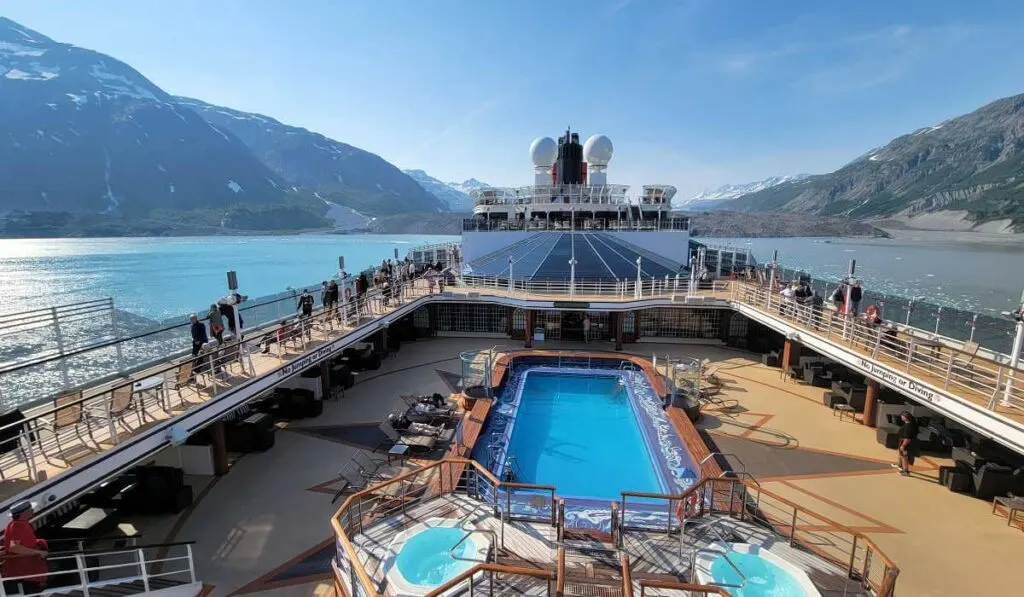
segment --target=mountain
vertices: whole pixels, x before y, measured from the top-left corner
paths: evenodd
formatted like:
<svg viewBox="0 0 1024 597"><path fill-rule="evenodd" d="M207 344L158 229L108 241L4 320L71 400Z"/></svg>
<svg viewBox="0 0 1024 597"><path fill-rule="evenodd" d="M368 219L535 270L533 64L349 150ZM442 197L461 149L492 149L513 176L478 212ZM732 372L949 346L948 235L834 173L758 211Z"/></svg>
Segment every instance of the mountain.
<svg viewBox="0 0 1024 597"><path fill-rule="evenodd" d="M176 97L177 102L194 110L215 127L228 132L239 139L267 166L291 185L311 190L324 200L351 208L362 214L373 216L400 213L446 211L446 205L398 168L376 155L305 129L287 125L264 115L243 112L209 104L192 98Z"/></svg>
<svg viewBox="0 0 1024 597"><path fill-rule="evenodd" d="M468 212L472 210L474 204L468 193L476 189L490 186L473 178L467 180L462 183L445 183L428 175L422 170L403 170L406 174L414 180L424 189L445 203L447 211L460 212Z"/></svg>
<svg viewBox="0 0 1024 597"><path fill-rule="evenodd" d="M734 210L755 211L786 211L869 219L941 221L968 229L984 224L984 229L1024 231L1024 98L1023 94L997 100L973 112L899 137L882 147L872 150L831 174L810 177L800 182L788 182L726 202L723 207Z"/></svg>
<svg viewBox="0 0 1024 597"><path fill-rule="evenodd" d="M213 226L228 226L235 221L252 223L255 211L292 202L283 180L259 161L236 136L206 121L123 62L100 53L55 41L5 18L0 18L0 213L22 222L33 219L25 213L69 214L65 216L42 216L40 221L102 215L109 219L146 218L163 211L218 210L204 215ZM301 224L322 225L319 214L303 211ZM283 223L290 208L275 209L272 219Z"/></svg>
<svg viewBox="0 0 1024 597"><path fill-rule="evenodd" d="M759 181L741 184L727 184L712 190L705 190L690 198L676 203L678 208L697 211L717 208L720 202L737 198L788 182L797 182L808 178L810 174L798 174L786 176L775 176Z"/></svg>

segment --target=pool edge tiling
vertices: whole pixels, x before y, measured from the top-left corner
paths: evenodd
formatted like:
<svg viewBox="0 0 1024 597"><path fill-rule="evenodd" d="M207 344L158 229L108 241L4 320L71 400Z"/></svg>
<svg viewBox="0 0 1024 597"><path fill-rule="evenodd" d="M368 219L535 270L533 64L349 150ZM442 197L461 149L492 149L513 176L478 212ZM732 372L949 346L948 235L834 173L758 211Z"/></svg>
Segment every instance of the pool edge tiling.
<svg viewBox="0 0 1024 597"><path fill-rule="evenodd" d="M634 419L639 429L646 455L650 460L662 493L677 494L684 491L697 481L699 470L684 440L677 431L676 426L663 408L662 402L645 370L628 370L579 366L550 367L551 361L539 355L523 364L514 363L512 369L504 371L502 388L474 451L474 457L500 478L504 465L505 457L514 429L522 391L529 373L533 371L552 374L601 377L615 376L623 380ZM558 494L566 500L566 519L572 527L606 530L610 527L610 499L566 496ZM601 356L601 365L612 366L613 361L624 360Z"/></svg>

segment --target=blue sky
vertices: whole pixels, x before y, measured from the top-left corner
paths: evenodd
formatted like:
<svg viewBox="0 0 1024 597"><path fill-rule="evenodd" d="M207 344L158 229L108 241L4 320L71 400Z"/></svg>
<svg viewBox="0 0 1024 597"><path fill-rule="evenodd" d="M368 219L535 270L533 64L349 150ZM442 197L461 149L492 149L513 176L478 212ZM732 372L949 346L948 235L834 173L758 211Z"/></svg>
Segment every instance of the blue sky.
<svg viewBox="0 0 1024 597"><path fill-rule="evenodd" d="M1024 1L918 0L839 2L788 0L485 0L184 0L166 1L112 0L0 0L0 13L53 38L106 53L127 62L169 92L272 116L372 151L403 168L420 168L443 180L477 178L500 186L532 183L527 147L536 135L555 136L569 124L585 137L600 131L612 138L616 152L608 170L610 182L675 184L685 196L703 188L798 172L826 173L898 135L974 109L998 97L1024 92L1024 56L1018 40L1024 28Z"/></svg>

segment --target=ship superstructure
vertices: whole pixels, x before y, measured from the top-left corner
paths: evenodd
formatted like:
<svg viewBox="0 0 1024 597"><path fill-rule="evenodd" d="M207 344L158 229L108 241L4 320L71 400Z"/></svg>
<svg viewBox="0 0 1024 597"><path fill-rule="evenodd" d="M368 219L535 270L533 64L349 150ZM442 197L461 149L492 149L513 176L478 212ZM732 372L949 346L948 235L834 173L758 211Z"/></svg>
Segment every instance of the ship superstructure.
<svg viewBox="0 0 1024 597"><path fill-rule="evenodd" d="M465 273L481 275L509 275L510 268L516 279L569 279L567 260L577 261L577 278L635 278L638 267L643 278L679 274L689 263L689 220L674 214L670 203L677 190L671 185L645 185L638 196L629 196L629 185L608 184L608 166L613 156L613 144L606 135L593 135L581 145L579 134L568 129L557 141L549 137L539 137L532 142L529 153L534 169L533 185L514 188L483 188L470 192L475 204L472 218L464 220L462 249Z"/></svg>

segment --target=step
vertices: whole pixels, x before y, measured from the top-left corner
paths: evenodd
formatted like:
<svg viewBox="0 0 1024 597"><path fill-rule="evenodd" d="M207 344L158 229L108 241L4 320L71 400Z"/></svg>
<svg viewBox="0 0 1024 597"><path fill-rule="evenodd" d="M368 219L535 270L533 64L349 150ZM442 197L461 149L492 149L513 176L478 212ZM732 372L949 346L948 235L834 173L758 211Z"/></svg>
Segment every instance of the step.
<svg viewBox="0 0 1024 597"><path fill-rule="evenodd" d="M142 594L146 593L144 584L142 580L133 580L120 583L113 583L89 588L89 597L124 597L130 595ZM150 591L153 591L178 586L185 583L179 581L159 578L151 578L149 582ZM68 587L68 591L48 593L48 597L85 597L85 593L80 588Z"/></svg>
<svg viewBox="0 0 1024 597"><path fill-rule="evenodd" d="M564 595L575 597L622 597L623 592L621 584L617 585L574 580L567 580L564 584Z"/></svg>

